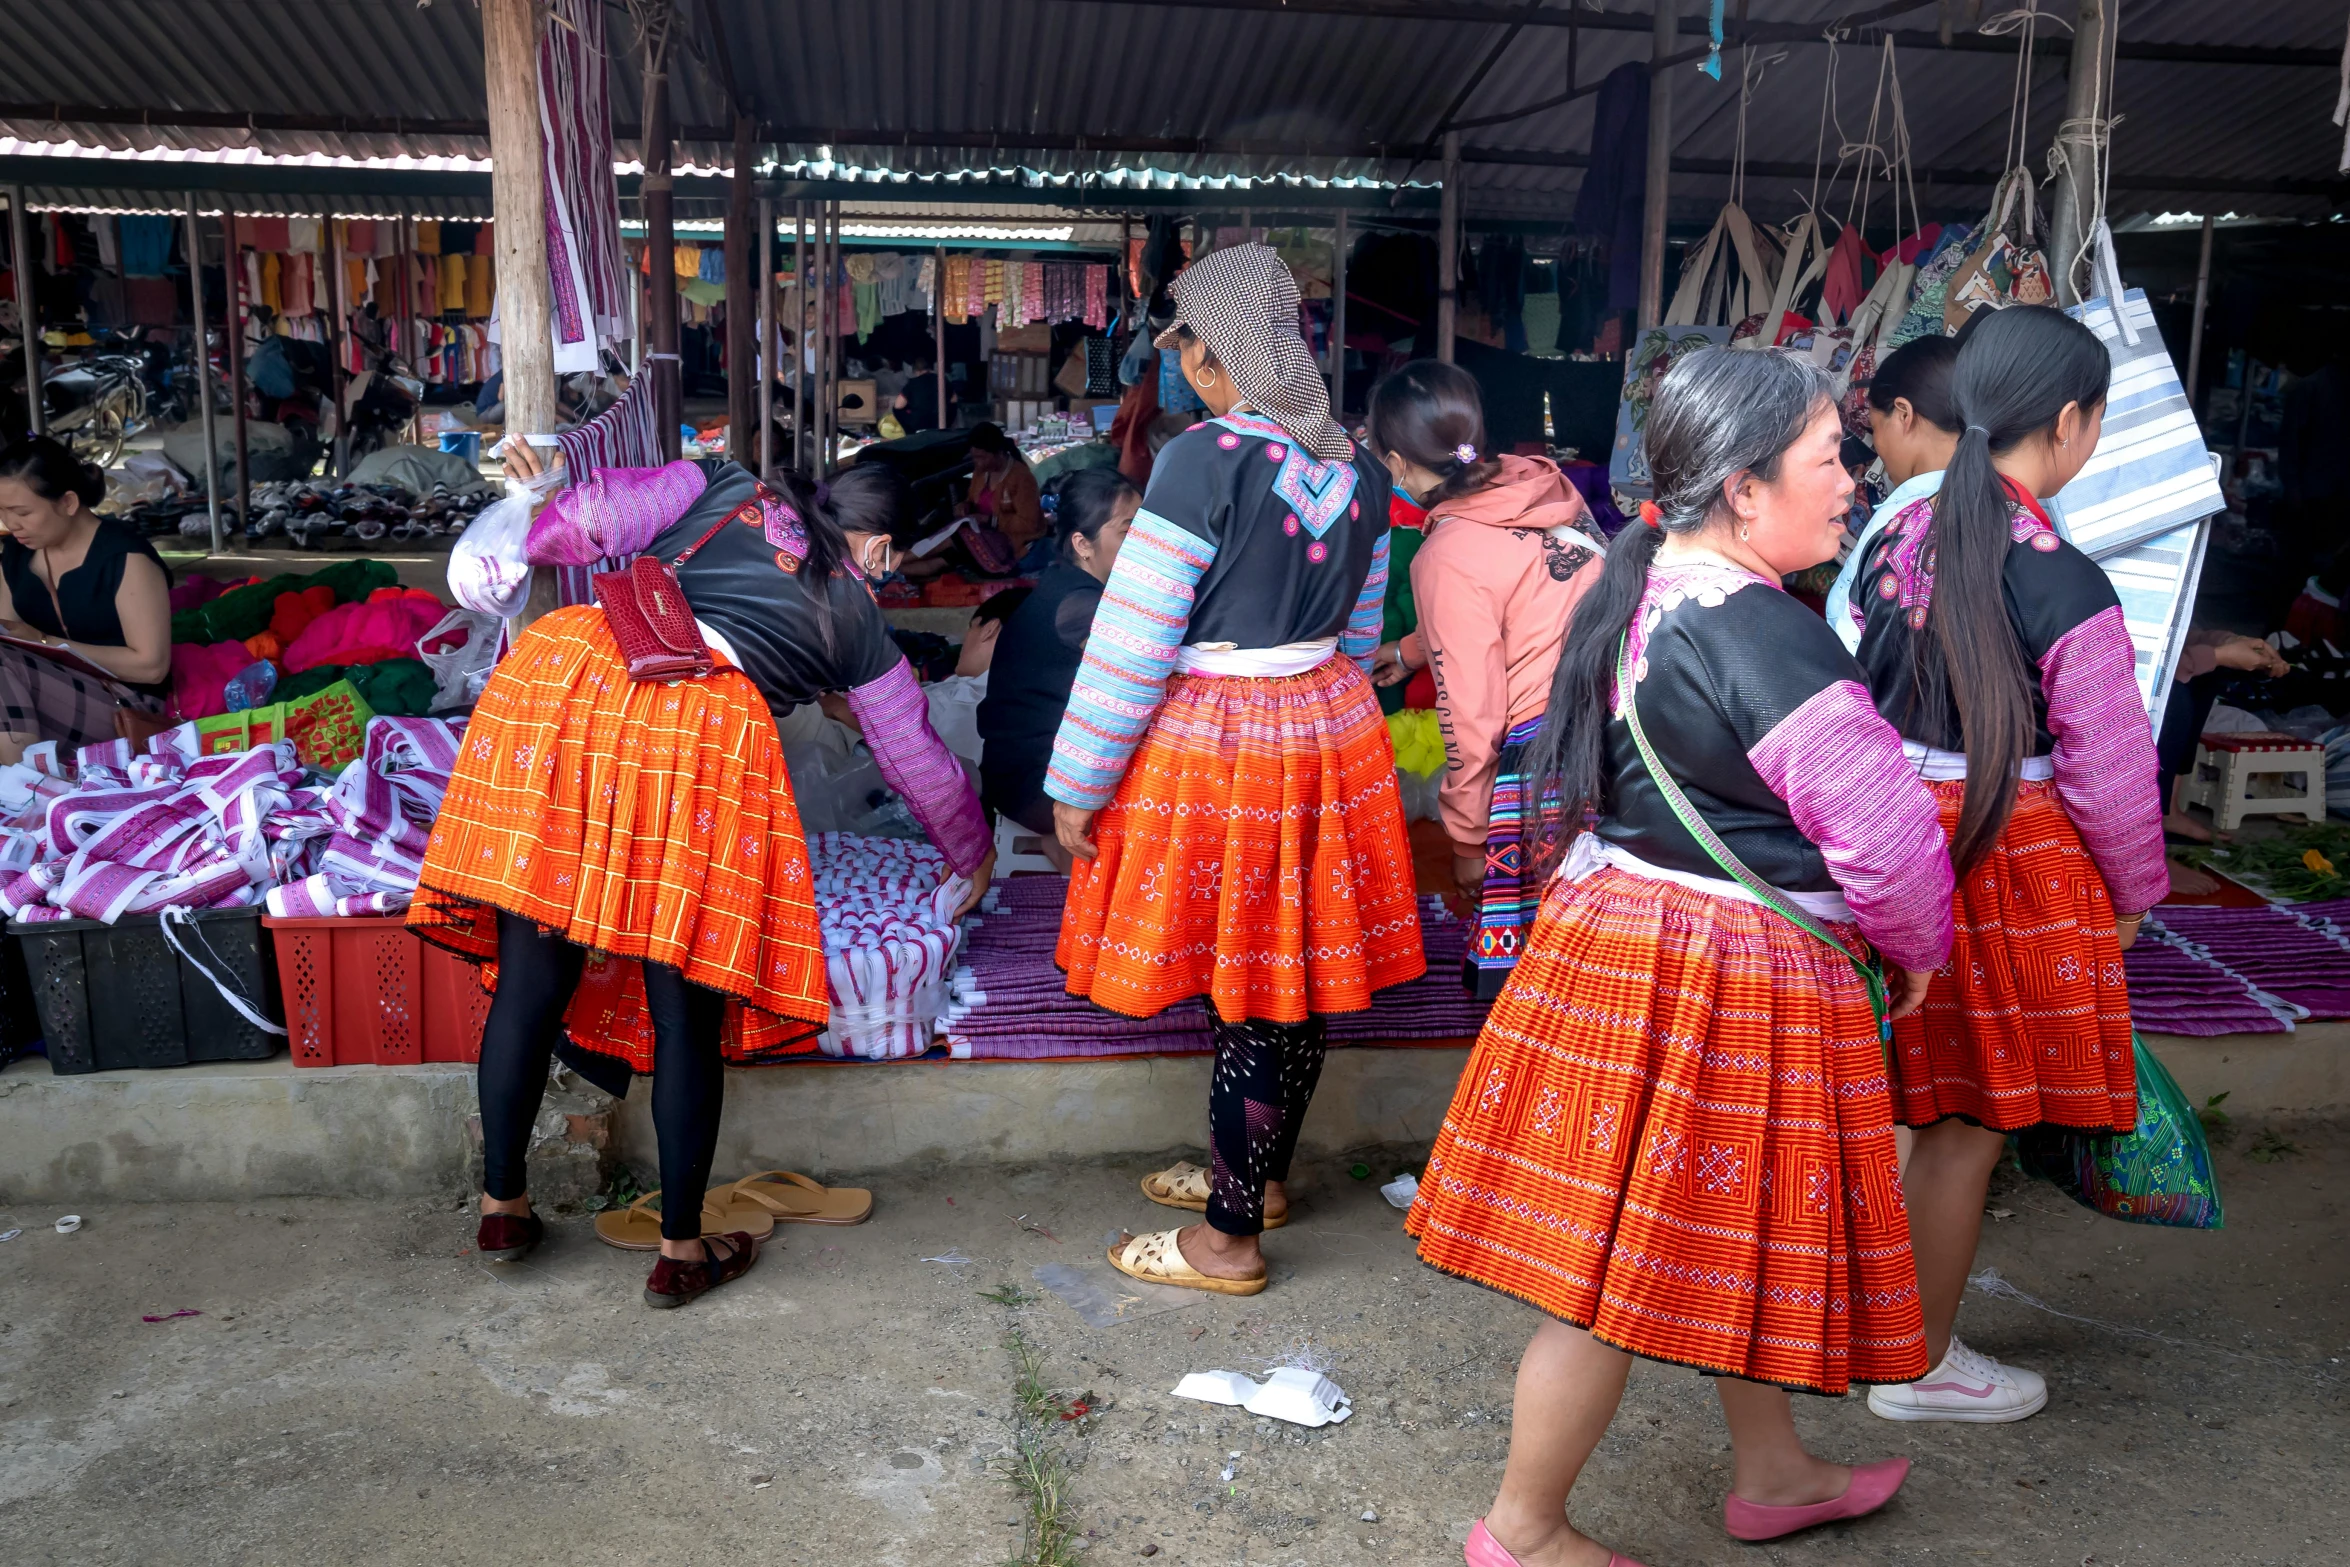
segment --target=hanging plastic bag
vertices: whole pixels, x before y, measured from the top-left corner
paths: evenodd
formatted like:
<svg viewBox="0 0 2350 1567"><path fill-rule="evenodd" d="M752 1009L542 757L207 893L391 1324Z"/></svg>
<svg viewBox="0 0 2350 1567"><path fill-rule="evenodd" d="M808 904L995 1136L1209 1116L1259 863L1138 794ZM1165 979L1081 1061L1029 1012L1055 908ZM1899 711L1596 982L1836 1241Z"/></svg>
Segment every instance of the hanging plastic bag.
<svg viewBox="0 0 2350 1567"><path fill-rule="evenodd" d="M2019 1134L2012 1142L2024 1172L2048 1180L2093 1211L2125 1221L2198 1229L2222 1228L2224 1215L2209 1148L2198 1114L2162 1064L2133 1031L2138 1103L2138 1125L2127 1134L2090 1134L2062 1128L2040 1127Z"/></svg>
<svg viewBox="0 0 2350 1567"><path fill-rule="evenodd" d="M459 537L452 550L448 579L452 595L464 608L510 620L521 614L529 598L531 568L524 549L530 525L543 496L563 480L563 471L557 466L529 480L507 479L504 497L483 510Z"/></svg>
<svg viewBox="0 0 2350 1567"><path fill-rule="evenodd" d="M432 674L435 682L435 711L468 704L479 686L468 687L469 677L486 672L497 659L501 625L498 617L483 611L455 609L417 640L416 656ZM463 638L450 647L436 651L433 646L454 634Z"/></svg>

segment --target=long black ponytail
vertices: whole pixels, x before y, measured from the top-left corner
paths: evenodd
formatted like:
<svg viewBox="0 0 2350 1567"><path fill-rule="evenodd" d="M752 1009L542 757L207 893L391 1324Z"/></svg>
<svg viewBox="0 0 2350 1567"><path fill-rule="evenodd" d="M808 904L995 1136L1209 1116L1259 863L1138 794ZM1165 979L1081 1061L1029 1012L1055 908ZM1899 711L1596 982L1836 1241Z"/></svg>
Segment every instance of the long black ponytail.
<svg viewBox="0 0 2350 1567"><path fill-rule="evenodd" d="M2019 306L1979 315L1962 341L1951 377L1951 400L1964 428L1936 499L1925 549L1933 594L1912 667L1912 711L1933 724L1955 704L1968 763L1963 802L1952 844L1952 862L1963 871L1995 843L2014 805L2020 761L2030 752L2035 731L2033 684L2022 647L2006 607L2004 569L2012 543L2011 506L1994 461L2034 436L2051 433L2067 405L2087 414L2104 404L2112 365L2107 348L2086 326L2053 308Z"/></svg>
<svg viewBox="0 0 2350 1567"><path fill-rule="evenodd" d="M1774 482L1784 455L1833 396L1827 375L1809 363L1769 351L1705 349L1681 359L1661 382L1645 427L1646 452L1654 481L1655 526L1636 521L1617 533L1600 577L1578 604L1555 671L1545 722L1526 755L1527 790L1540 828L1532 837L1555 858L1588 805L1606 804L1606 728L1614 691L1618 646L1645 591L1649 572L1665 534L1693 534L1728 512L1728 490L1743 474Z"/></svg>

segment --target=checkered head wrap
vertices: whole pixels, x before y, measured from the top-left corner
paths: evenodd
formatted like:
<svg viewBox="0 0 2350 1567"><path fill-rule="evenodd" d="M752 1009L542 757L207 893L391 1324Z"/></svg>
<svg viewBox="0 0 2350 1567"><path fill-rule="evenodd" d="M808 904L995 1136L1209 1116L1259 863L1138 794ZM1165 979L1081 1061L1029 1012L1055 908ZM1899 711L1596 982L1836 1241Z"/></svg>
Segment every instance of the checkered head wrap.
<svg viewBox="0 0 2350 1567"><path fill-rule="evenodd" d="M1327 462L1351 460L1354 446L1331 415L1327 385L1299 329L1300 297L1293 278L1275 250L1260 244L1246 244L1213 251L1187 265L1171 285L1176 318L1155 340L1160 349L1177 349L1185 326L1206 345L1216 361L1255 410L1279 423L1317 458Z"/></svg>

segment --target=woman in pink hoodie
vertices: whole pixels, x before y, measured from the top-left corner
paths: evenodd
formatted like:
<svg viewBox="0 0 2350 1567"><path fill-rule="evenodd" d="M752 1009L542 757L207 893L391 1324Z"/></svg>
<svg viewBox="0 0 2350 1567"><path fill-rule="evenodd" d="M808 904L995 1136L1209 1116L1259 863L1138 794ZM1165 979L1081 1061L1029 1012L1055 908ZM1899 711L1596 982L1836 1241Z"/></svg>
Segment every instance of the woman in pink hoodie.
<svg viewBox="0 0 2350 1567"><path fill-rule="evenodd" d="M1466 371L1433 361L1413 361L1373 390L1367 434L1401 488L1428 510L1425 539L1409 570L1419 629L1380 650L1377 678L1386 685L1432 665L1448 765L1439 790L1440 815L1452 845L1456 886L1481 900L1478 930L1464 958L1463 984L1482 999L1497 996L1518 958L1555 845L1525 841L1519 760L1544 715L1557 659L1576 604L1600 572L1607 546L1580 495L1549 459L1487 454L1480 392Z"/></svg>

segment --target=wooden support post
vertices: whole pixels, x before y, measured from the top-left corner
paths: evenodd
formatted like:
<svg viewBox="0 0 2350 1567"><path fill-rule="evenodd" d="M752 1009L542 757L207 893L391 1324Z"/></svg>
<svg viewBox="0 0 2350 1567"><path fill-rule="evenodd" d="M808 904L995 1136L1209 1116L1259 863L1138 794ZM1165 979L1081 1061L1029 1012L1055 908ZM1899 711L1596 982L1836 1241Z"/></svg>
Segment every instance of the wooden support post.
<svg viewBox="0 0 2350 1567"><path fill-rule="evenodd" d="M192 192L187 194L183 241L190 273L196 388L206 460L204 477L208 512L210 553L219 554L223 547L214 411L210 395L211 385L210 355L201 272L201 246L196 195Z"/></svg>
<svg viewBox="0 0 2350 1567"><path fill-rule="evenodd" d="M649 45L644 92L643 174L640 186L650 276L648 302L651 319L646 328L660 449L665 461L679 457L682 408L681 366L678 357L679 325L674 253L673 131L667 66L673 20L656 29Z"/></svg>
<svg viewBox="0 0 2350 1567"><path fill-rule="evenodd" d="M1332 317L1330 329L1330 359L1331 405L1333 416L1343 421L1345 393L1345 338L1347 311L1347 285L1349 234L1349 214L1341 207L1335 215L1332 276Z"/></svg>
<svg viewBox="0 0 2350 1567"><path fill-rule="evenodd" d="M777 467L773 397L775 378L779 368L774 278L774 209L772 197L761 196L757 203L758 243L756 247L759 347L752 366L759 377L758 410L759 436L757 472L763 480L772 481Z"/></svg>
<svg viewBox="0 0 2350 1567"><path fill-rule="evenodd" d="M733 122L733 173L729 185L724 237L729 456L740 465L756 465L748 439L759 407L753 377L757 358L754 348L756 313L753 275L757 250L753 243L753 121L738 113Z"/></svg>
<svg viewBox="0 0 2350 1567"><path fill-rule="evenodd" d="M944 302L946 284L947 258L943 245L936 247L934 264L933 313L934 339L934 370L936 381L937 429L944 430L952 426L949 414Z"/></svg>
<svg viewBox="0 0 2350 1567"><path fill-rule="evenodd" d="M809 471L808 440L810 405L810 380L808 365L809 288L808 203L804 200L794 200L794 264L792 293L794 320L790 327L793 399L791 443L791 466L802 472Z"/></svg>
<svg viewBox="0 0 2350 1567"><path fill-rule="evenodd" d="M222 222L227 289L224 327L231 401L237 525L241 536L249 519L249 453L244 362L244 324L245 306L238 228L235 215L224 207Z"/></svg>
<svg viewBox="0 0 2350 1567"><path fill-rule="evenodd" d="M2201 220L2201 236L2185 386L2191 409L2199 408L2197 385L2201 358L2213 252L2214 220L2207 212ZM2115 306L2118 313L2123 302L2116 299Z"/></svg>
<svg viewBox="0 0 2350 1567"><path fill-rule="evenodd" d="M1655 10L1649 82L1649 117L1637 319L1643 328L1660 323L1664 307L1664 269L1670 189L1670 163L1673 137L1672 78L1666 62L1676 47L1678 0L1653 0Z"/></svg>
<svg viewBox="0 0 2350 1567"><path fill-rule="evenodd" d="M28 430L35 437L44 433L45 425L42 391L42 361L36 281L37 268L32 257L24 187L18 184L8 189L11 256L24 356Z"/></svg>
<svg viewBox="0 0 2350 1567"><path fill-rule="evenodd" d="M2098 211L2102 161L2106 155L2105 123L2112 107L2106 101L2108 41L2104 0L2079 0L2071 47L2066 114L2055 136L2055 189L2048 259L2056 288L2056 303L2061 306L2077 305L2084 296L2079 281L2089 273L2087 250Z"/></svg>
<svg viewBox="0 0 2350 1567"><path fill-rule="evenodd" d="M1458 261L1461 239L1460 145L1458 131L1446 131L1443 138L1442 186L1438 238L1439 249L1438 266L1439 281L1436 358L1446 364L1454 363L1458 291Z"/></svg>
<svg viewBox="0 0 2350 1567"><path fill-rule="evenodd" d="M329 385L334 404L336 436L333 447L332 472L338 480L348 475L350 443L345 392L347 374L345 347L349 312L346 297L344 232L342 222L330 214L324 219L328 231L331 272L327 294L330 321L326 344L331 358Z"/></svg>
<svg viewBox="0 0 2350 1567"><path fill-rule="evenodd" d="M538 91L539 30L544 20L538 0L481 0L485 72L493 169L494 266L499 299L504 422L507 440L552 437L558 422L558 395L554 363L554 328L546 235L547 161ZM532 592L520 621L526 623L556 607L554 573L543 569L533 571Z"/></svg>
<svg viewBox="0 0 2350 1567"><path fill-rule="evenodd" d="M834 203L819 202L816 289L818 355L815 418L817 450L813 473L820 479L829 478L832 468L837 411L835 357L838 324L834 284L839 265Z"/></svg>

